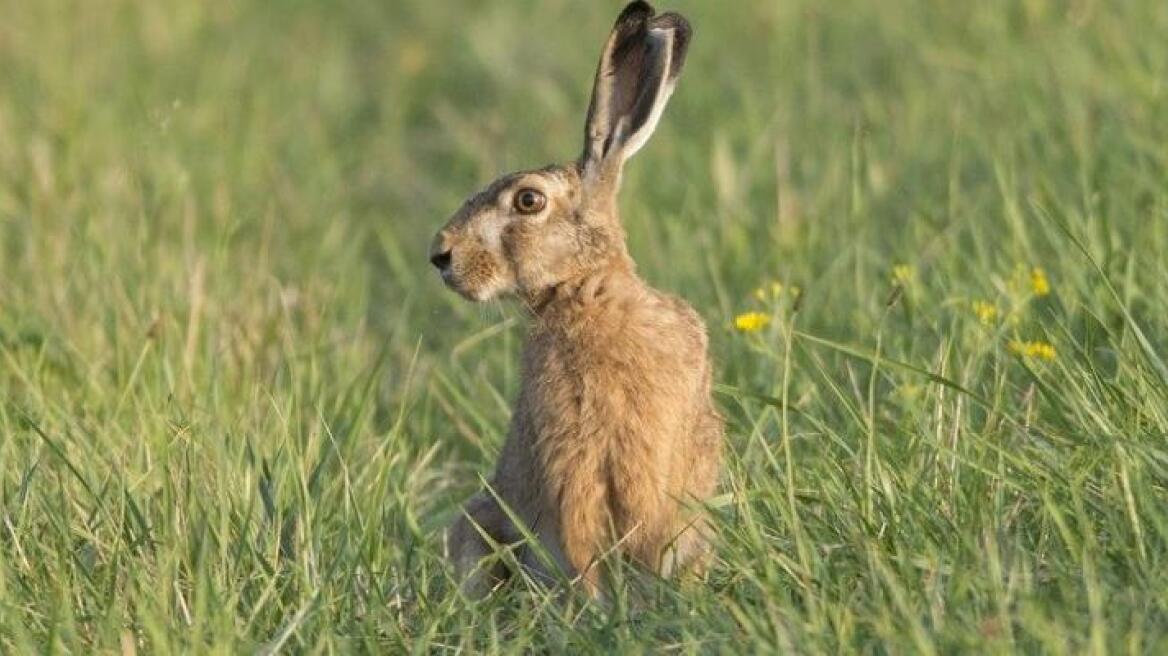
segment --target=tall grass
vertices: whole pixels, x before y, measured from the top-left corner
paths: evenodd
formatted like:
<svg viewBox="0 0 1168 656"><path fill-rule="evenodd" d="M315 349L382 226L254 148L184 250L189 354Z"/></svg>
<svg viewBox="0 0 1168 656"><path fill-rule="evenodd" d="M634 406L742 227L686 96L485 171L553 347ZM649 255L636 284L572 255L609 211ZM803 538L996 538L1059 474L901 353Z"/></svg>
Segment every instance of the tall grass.
<svg viewBox="0 0 1168 656"><path fill-rule="evenodd" d="M621 578L609 607L557 602L519 582L476 605L453 593L439 534L490 467L506 432L524 318L513 305L470 306L442 289L423 257L431 234L470 191L506 170L540 165L578 153L592 65L619 3L515 2L6 1L0 11L0 652L659 651L911 652L994 651L1159 653L1168 648L1168 45L1168 5L1151 0L1103 5L1090 2L672 2L697 28L688 69L656 137L630 166L621 203L633 253L645 278L692 301L709 322L730 435L722 493L711 505L718 531L717 564L703 583ZM761 331L736 332L734 316L759 311Z"/></svg>

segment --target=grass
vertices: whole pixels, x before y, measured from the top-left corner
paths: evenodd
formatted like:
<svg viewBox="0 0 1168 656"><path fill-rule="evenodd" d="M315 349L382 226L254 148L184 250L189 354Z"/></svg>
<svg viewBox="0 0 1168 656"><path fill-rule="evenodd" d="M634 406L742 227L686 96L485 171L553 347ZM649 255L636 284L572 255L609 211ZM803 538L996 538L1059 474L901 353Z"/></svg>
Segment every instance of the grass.
<svg viewBox="0 0 1168 656"><path fill-rule="evenodd" d="M632 249L648 281L689 298L710 324L721 404L730 422L722 495L715 501L718 561L704 584L624 580L611 608L552 603L520 583L476 605L453 594L439 534L493 463L508 422L524 319L514 305L471 306L443 290L424 259L430 236L467 194L501 172L563 159L577 152L593 63L619 3L513 2L12 1L0 3L0 536L0 652L144 652L657 651L1163 653L1168 647L1168 39L1168 4L1149 0L1122 3L1060 2L672 2L697 28L689 66L656 137L630 166L621 203ZM735 315L762 312L756 333L734 330ZM1041 268L1049 294L1031 278Z"/></svg>

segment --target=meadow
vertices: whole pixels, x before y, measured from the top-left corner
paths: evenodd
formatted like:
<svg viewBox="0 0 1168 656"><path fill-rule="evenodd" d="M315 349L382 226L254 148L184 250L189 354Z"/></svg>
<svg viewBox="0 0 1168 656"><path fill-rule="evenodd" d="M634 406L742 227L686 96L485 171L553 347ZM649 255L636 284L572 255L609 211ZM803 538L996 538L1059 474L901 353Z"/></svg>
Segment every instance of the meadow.
<svg viewBox="0 0 1168 656"><path fill-rule="evenodd" d="M653 141L629 164L621 204L632 252L646 280L689 299L709 323L720 405L728 421L726 473L710 509L718 533L714 566L703 581L657 581L625 571L608 606L559 601L519 581L476 603L456 595L440 534L491 467L507 428L525 319L516 304L471 305L444 289L425 258L431 236L468 194L500 173L576 156L596 57L621 2L518 1L1 0L0 17L0 653L740 653L1165 653L1168 649L1168 35L1168 4L1157 0L993 0L977 3L658 0L690 17L696 32L686 71Z"/></svg>

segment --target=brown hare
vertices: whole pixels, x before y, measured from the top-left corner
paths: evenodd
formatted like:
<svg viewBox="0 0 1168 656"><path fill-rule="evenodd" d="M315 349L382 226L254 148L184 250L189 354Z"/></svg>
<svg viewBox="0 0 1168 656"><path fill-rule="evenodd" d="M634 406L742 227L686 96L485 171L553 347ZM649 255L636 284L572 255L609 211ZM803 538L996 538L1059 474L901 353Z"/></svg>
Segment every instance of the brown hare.
<svg viewBox="0 0 1168 656"><path fill-rule="evenodd" d="M644 145L657 124L681 72L692 32L686 19L675 13L655 14L652 6L638 0L621 12L601 55L586 123L584 152L577 162L507 175L470 198L435 237L429 257L447 285L469 300L483 301L503 295L518 296L531 318L522 358L522 381L509 432L489 488L473 498L448 533L448 550L467 590L480 592L507 574L499 566L484 572L478 562L497 546L520 543L524 536L510 518L521 520L565 573L576 578L590 595L598 596L600 558L611 551L660 574L702 566L707 545L700 505L716 490L724 428L710 396L711 369L703 320L685 301L649 287L635 272L616 205L623 164ZM543 579L549 569L529 546L521 546L516 557L525 569Z"/></svg>

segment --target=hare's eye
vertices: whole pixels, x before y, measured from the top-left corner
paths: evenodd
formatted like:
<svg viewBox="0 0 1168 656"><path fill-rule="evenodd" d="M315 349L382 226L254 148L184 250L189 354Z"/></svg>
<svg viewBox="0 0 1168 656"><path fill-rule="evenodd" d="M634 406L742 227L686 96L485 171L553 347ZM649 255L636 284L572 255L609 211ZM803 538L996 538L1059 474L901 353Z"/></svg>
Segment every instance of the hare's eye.
<svg viewBox="0 0 1168 656"><path fill-rule="evenodd" d="M535 214L542 210L546 205L547 200L545 195L539 191L534 189L527 188L519 190L514 197L513 203L516 210L523 214Z"/></svg>

